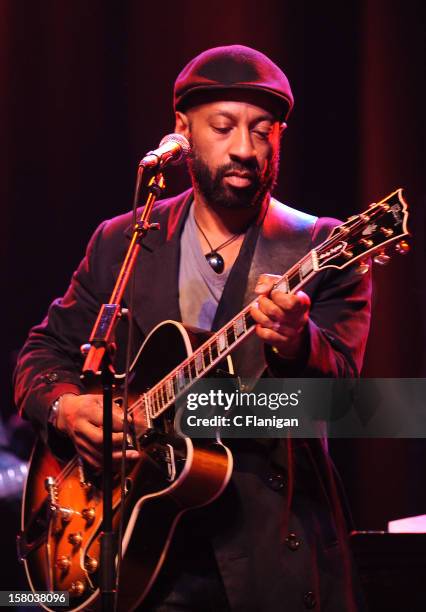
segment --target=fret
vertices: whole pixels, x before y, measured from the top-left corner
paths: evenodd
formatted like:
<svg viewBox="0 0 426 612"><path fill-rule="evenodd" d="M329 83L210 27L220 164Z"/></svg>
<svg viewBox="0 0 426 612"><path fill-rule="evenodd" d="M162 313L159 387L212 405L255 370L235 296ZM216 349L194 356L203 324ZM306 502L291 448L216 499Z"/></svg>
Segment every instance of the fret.
<svg viewBox="0 0 426 612"><path fill-rule="evenodd" d="M150 407L153 418L155 418L157 415L158 410L156 408L154 399L154 395L151 391L150 393Z"/></svg>
<svg viewBox="0 0 426 612"><path fill-rule="evenodd" d="M165 384L166 390L166 396L167 402L168 402L174 399L175 395L174 394L173 383L171 378L167 379Z"/></svg>
<svg viewBox="0 0 426 612"><path fill-rule="evenodd" d="M151 413L154 418L156 415L155 399L154 396L153 392L150 392L150 403Z"/></svg>
<svg viewBox="0 0 426 612"><path fill-rule="evenodd" d="M226 332L223 332L218 335L217 340L217 345L219 354L223 352L227 347L227 343Z"/></svg>
<svg viewBox="0 0 426 612"><path fill-rule="evenodd" d="M286 293L290 292L289 291L289 280L287 275L285 275L279 282L278 280L277 287L278 289Z"/></svg>
<svg viewBox="0 0 426 612"><path fill-rule="evenodd" d="M192 357L188 363L189 376L191 381L192 381L197 378L197 373L194 360Z"/></svg>
<svg viewBox="0 0 426 612"><path fill-rule="evenodd" d="M198 375L204 369L203 364L203 356L202 352L198 351L194 356L194 363L196 375Z"/></svg>
<svg viewBox="0 0 426 612"><path fill-rule="evenodd" d="M143 394L143 402L144 408L149 418L152 418L152 412L150 398L149 392Z"/></svg>
<svg viewBox="0 0 426 612"><path fill-rule="evenodd" d="M172 382L174 394L175 398L178 393L179 393L179 389L178 374L175 374L172 378Z"/></svg>
<svg viewBox="0 0 426 612"><path fill-rule="evenodd" d="M161 385L159 389L162 407L164 407L167 403L167 398L165 384Z"/></svg>
<svg viewBox="0 0 426 612"><path fill-rule="evenodd" d="M153 402L155 415L157 415L161 410L160 404L159 401L159 397L157 392L153 392Z"/></svg>
<svg viewBox="0 0 426 612"><path fill-rule="evenodd" d="M185 377L184 368L182 368L178 370L177 375L177 380L178 392L182 390L185 386Z"/></svg>
<svg viewBox="0 0 426 612"><path fill-rule="evenodd" d="M225 333L226 333L227 341L228 346L233 346L231 345L235 343L236 338L233 326L229 326L231 327L227 327Z"/></svg>
<svg viewBox="0 0 426 612"><path fill-rule="evenodd" d="M212 361L216 360L219 354L218 347L216 339L213 342L209 343L209 346L212 358Z"/></svg>
<svg viewBox="0 0 426 612"><path fill-rule="evenodd" d="M245 324L244 326L245 321L244 316L240 317L234 321L234 330L236 338L237 338L242 335L245 331Z"/></svg>
<svg viewBox="0 0 426 612"><path fill-rule="evenodd" d="M212 361L211 354L210 343L206 348L202 349L203 353L203 357L204 363L206 368L210 365Z"/></svg>
<svg viewBox="0 0 426 612"><path fill-rule="evenodd" d="M297 287L297 286L300 282L300 279L298 274L297 273L295 274L293 273L292 275L288 277L288 283L289 289L290 291Z"/></svg>
<svg viewBox="0 0 426 612"><path fill-rule="evenodd" d="M248 311L244 313L244 317L246 328L246 330L256 324L251 316L249 309Z"/></svg>
<svg viewBox="0 0 426 612"><path fill-rule="evenodd" d="M301 279L302 280L307 276L313 271L313 267L312 258L310 254L309 255L302 263L300 267L300 271Z"/></svg>
<svg viewBox="0 0 426 612"><path fill-rule="evenodd" d="M193 363L191 361L183 367L183 369L185 377L188 381L189 382L191 382L194 377L195 376L191 376L191 365L193 365ZM194 373L195 375L195 371L193 369Z"/></svg>

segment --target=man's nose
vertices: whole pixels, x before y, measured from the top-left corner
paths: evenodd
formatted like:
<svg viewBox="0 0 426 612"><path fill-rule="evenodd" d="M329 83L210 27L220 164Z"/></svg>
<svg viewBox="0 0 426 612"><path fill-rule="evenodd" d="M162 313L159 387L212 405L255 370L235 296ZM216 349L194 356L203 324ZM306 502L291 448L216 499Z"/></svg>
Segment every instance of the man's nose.
<svg viewBox="0 0 426 612"><path fill-rule="evenodd" d="M254 159L256 156L256 152L254 147L250 130L242 127L234 131L229 150L229 154L231 158L238 158L242 160Z"/></svg>

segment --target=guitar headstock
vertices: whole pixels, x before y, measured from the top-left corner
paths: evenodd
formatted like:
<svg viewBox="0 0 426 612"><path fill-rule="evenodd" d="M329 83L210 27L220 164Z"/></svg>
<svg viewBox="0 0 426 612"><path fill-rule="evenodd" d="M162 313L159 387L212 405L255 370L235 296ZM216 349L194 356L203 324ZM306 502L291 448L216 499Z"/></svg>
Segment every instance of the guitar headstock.
<svg viewBox="0 0 426 612"><path fill-rule="evenodd" d="M374 262L384 265L389 261L390 255L386 253L386 249L396 242L396 251L403 255L409 251L409 244L403 239L410 234L407 229L408 207L402 195L401 187L378 203L371 204L365 212L351 217L343 224L334 228L325 242L315 249L317 269L333 267L341 269L374 255ZM360 270L362 273L363 267L361 262Z"/></svg>

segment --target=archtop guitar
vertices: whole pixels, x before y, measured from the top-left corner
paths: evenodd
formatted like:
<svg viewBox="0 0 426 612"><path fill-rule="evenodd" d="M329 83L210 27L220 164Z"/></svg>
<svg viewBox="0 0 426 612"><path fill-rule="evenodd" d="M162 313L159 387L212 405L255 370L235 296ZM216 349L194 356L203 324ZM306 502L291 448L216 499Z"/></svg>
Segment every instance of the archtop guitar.
<svg viewBox="0 0 426 612"><path fill-rule="evenodd" d="M216 333L195 333L181 323L167 321L157 326L146 338L133 365L128 410L148 428L135 437L140 459L129 463L123 508L121 512L121 487L118 479L113 495L114 525L117 532L121 518L124 525L117 610L124 612L134 609L143 602L161 569L177 523L184 512L210 503L223 492L231 477L233 461L231 451L219 440L195 440L179 435L175 429L175 405L200 378L211 375L226 363L232 375L231 352L255 331L249 304ZM102 518L102 490L100 478L90 471L73 449L67 458L56 457L42 441L38 440L33 451L23 500L21 533L18 537L19 551L32 591L67 591L70 595L69 607L55 606L54 602L40 602L46 610L95 610L101 607L99 581L100 538ZM317 274L328 268L342 269L357 264L361 273L369 270L365 260L371 257L379 264L386 264L390 256L384 251L392 245L401 253L408 251L407 205L399 188L377 204L372 204L364 213L350 217L346 222L334 228L324 242L309 252L279 279L275 286L288 293L295 293ZM158 359L159 347L169 348L162 352L161 364ZM122 402L118 384L115 401Z"/></svg>

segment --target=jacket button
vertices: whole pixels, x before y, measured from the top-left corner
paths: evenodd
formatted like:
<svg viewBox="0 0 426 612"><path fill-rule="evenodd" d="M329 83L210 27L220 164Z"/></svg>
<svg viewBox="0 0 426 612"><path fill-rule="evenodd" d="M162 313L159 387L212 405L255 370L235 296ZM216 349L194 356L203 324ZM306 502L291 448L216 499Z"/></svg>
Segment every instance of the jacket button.
<svg viewBox="0 0 426 612"><path fill-rule="evenodd" d="M301 542L301 540L294 533L290 533L286 538L285 540L286 544L291 551L297 551L300 546Z"/></svg>
<svg viewBox="0 0 426 612"><path fill-rule="evenodd" d="M304 596L304 604L307 609L313 609L316 605L316 599L314 594L312 591L308 591Z"/></svg>
<svg viewBox="0 0 426 612"><path fill-rule="evenodd" d="M279 491L283 489L285 485L285 481L283 475L279 473L275 473L269 476L267 481L270 488L275 491Z"/></svg>
<svg viewBox="0 0 426 612"><path fill-rule="evenodd" d="M48 372L43 377L46 382L51 384L57 381L58 381L59 377L58 373L56 372Z"/></svg>

